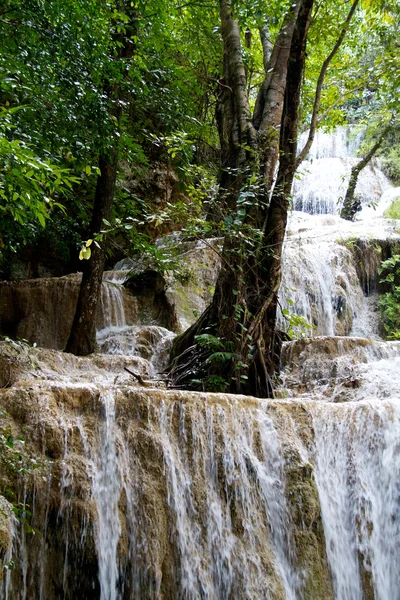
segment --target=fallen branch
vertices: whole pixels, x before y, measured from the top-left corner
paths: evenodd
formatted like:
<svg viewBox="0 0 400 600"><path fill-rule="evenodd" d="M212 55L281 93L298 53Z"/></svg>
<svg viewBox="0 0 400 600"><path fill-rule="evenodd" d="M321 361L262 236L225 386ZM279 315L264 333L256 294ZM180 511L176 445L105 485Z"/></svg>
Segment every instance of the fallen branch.
<svg viewBox="0 0 400 600"><path fill-rule="evenodd" d="M148 382L147 382L138 374L130 370L129 368L125 367L124 368L125 372L126 371L136 379L140 384L145 386L148 385Z"/></svg>

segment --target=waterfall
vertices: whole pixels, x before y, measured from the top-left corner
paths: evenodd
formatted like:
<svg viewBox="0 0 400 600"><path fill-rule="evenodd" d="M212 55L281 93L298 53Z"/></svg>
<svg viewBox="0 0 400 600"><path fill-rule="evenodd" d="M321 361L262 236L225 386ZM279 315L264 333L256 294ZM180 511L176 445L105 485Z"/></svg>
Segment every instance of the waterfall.
<svg viewBox="0 0 400 600"><path fill-rule="evenodd" d="M99 573L100 591L100 600L115 600L119 597L117 592L118 574L117 547L121 532L121 527L118 512L118 507L121 485L120 480L115 421L115 400L112 392L107 391L101 394L100 399L104 408L104 422L101 433L100 442L100 454L98 448L93 448L89 443L85 430L80 422L79 427L83 443L85 455L88 459L89 475L92 481L92 491L97 510L97 515L95 531Z"/></svg>
<svg viewBox="0 0 400 600"><path fill-rule="evenodd" d="M305 206L311 214L292 211L284 253L280 324L285 327L287 311L302 315L310 324L311 330L297 329L298 340L283 344L281 384L274 400L168 389L162 375L174 335L159 319L160 307L152 296L137 297L123 287L126 262L104 276L98 332L99 354L83 358L38 348L25 351L0 340L0 393L2 433L26 439L26 450L15 455L0 434L3 488L0 492L0 558L7 569L0 583L0 599L86 600L400 600L400 397L400 342L383 342L377 307L377 271L383 251L400 242L396 223L383 219L381 206L372 222L368 208L356 223L346 223L337 214L342 174L352 166L362 135L341 129L330 135L318 133L305 174L294 190L295 206ZM188 325L195 309L206 306L218 266L210 242L185 246L182 260L192 266L204 262L196 285L183 291L168 280L165 294L177 310L177 320ZM365 201L383 192L382 205L395 194L375 163L367 177ZM22 503L29 526L12 516L12 502ZM143 377L139 382L127 373L125 366Z"/></svg>
<svg viewBox="0 0 400 600"><path fill-rule="evenodd" d="M359 160L356 156L363 133L339 127L333 134L318 132L307 161L303 162L299 179L295 181L293 191L293 202L295 210L290 214L283 258L283 277L280 292L280 309L279 322L285 328L284 312L294 313L304 317L311 327L309 331L302 331L301 327L294 328L296 335L349 335L381 338L382 328L379 321L379 310L377 293L378 271L384 248L400 246L400 237L395 222L382 217L392 200L399 196L399 189L392 186L379 167L379 162L372 162L360 173L356 193L361 198L363 207L355 223L346 222L338 216L353 165ZM301 138L299 148L305 139L305 133Z"/></svg>
<svg viewBox="0 0 400 600"><path fill-rule="evenodd" d="M329 135L322 131L318 131L306 161L302 163L299 172L299 178L295 179L293 191L293 201L294 209L312 214L339 214L343 202L350 177L351 169L361 159L356 156L364 134L363 130L339 127ZM373 159L361 172L358 179L356 190L356 194L364 205L378 202L384 191L391 187L387 178L379 168L379 163ZM299 148L304 144L307 134L300 135Z"/></svg>
<svg viewBox="0 0 400 600"><path fill-rule="evenodd" d="M307 158L312 159L339 158L341 159L348 158L354 158L365 135L365 130L359 127L343 126L335 129L332 133L328 133L322 130L317 130ZM308 138L308 131L300 134L298 145L299 149L303 148Z"/></svg>
<svg viewBox="0 0 400 600"><path fill-rule="evenodd" d="M31 382L29 391L15 386L5 391L10 414L25 420L25 436L37 441L38 454L54 456L45 482L39 472L35 490L32 525L41 532L40 536L25 534L13 548L15 566L0 597L19 598L20 582L26 581L26 597L57 598L89 597L122 600L185 598L218 600L271 598L275 600L310 598L314 600L367 598L371 588L377 600L390 600L397 597L400 510L398 456L400 445L399 403L388 395L399 383L387 388L381 401L373 399L377 372L386 360L386 378L400 356L399 344L387 348L381 341L374 346L365 346L365 386L354 390L362 397L370 394L372 400L334 404L307 398L282 401L266 401L220 394L204 394L82 382L83 373L91 380L86 359L75 358L46 370L44 380ZM70 375L80 372L81 382L68 385L59 381L61 367ZM39 371L50 355L38 351Z"/></svg>
<svg viewBox="0 0 400 600"><path fill-rule="evenodd" d="M126 325L125 312L121 291L123 290L122 286L113 282L108 281L103 282L100 299L103 316L103 325L104 329L109 329L112 327L121 328Z"/></svg>
<svg viewBox="0 0 400 600"><path fill-rule="evenodd" d="M400 508L399 497L400 465L398 460L400 449L400 406L398 402L383 402L359 403L332 407L328 420L325 411L315 407L312 412L315 431L316 457L315 473L321 505L328 558L333 577L336 600L361 600L373 591L374 600L386 600L400 598L398 548L400 540Z"/></svg>

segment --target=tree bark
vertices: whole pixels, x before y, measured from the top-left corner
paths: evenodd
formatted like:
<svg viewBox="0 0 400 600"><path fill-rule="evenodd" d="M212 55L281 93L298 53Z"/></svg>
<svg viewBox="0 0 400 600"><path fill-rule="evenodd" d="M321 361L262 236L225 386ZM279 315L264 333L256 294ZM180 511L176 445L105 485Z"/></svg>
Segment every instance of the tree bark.
<svg viewBox="0 0 400 600"><path fill-rule="evenodd" d="M263 257L261 277L269 283L269 292L265 304L265 313L260 320L263 324L260 347L265 356L265 361L270 379L279 367L281 341L280 336L276 331L276 320L278 301L278 294L282 278L282 253L286 229L293 180L296 169L297 139L298 133L300 100L302 81L305 66L307 38L312 16L313 0L304 0L299 12L293 36L289 61L282 123L281 130L279 167L268 213L263 242Z"/></svg>
<svg viewBox="0 0 400 600"><path fill-rule="evenodd" d="M105 262L105 239L99 248L96 244L91 244L91 258L84 263L82 279L76 310L72 327L65 351L81 356L93 353L96 349L96 320ZM101 174L98 176L90 230L92 237L104 228L104 219L110 221L112 205L114 197L117 169L117 147L107 155L100 156L99 167Z"/></svg>

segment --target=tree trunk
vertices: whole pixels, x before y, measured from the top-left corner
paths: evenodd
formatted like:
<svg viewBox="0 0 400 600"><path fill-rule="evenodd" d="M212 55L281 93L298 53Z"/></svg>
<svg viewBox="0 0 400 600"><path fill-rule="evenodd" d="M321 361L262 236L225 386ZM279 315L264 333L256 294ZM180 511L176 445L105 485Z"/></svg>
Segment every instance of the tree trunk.
<svg viewBox="0 0 400 600"><path fill-rule="evenodd" d="M250 168L243 155L244 169L230 202L232 229L226 237L222 254L223 260L212 303L194 326L175 342L171 375L174 385L200 389L204 385L210 389L221 389L264 397L272 396L273 388L272 379L275 366L275 324L277 295L281 278L281 253L286 224L288 201L294 171L286 175L288 167L295 164L297 124L300 89L304 65L306 40L314 0L300 0L293 5L271 54L272 72L267 74L256 106L256 118L249 124L248 99L242 92L246 89L243 83L239 31L236 21L232 18L229 0L221 0L222 33L225 51L226 79L234 102L224 114L227 131L231 131L230 144L247 138L250 149ZM279 148L281 153L277 190L268 204ZM252 196L252 204L249 208L241 199L245 191ZM212 351L212 344L220 344L222 351L218 354Z"/></svg>
<svg viewBox="0 0 400 600"><path fill-rule="evenodd" d="M340 216L345 220L354 221L355 216L361 209L361 203L355 196L355 191L357 184L359 174L367 165L372 159L382 144L386 136L392 127L392 123L390 123L382 132L377 141L371 149L362 160L361 160L352 168L349 182Z"/></svg>
<svg viewBox="0 0 400 600"><path fill-rule="evenodd" d="M121 2L120 9L124 11L129 20L122 31L119 26L113 40L117 49L116 61L122 61L121 77L105 83L105 93L108 97L111 104L110 114L115 124L115 131L111 146L107 151L100 154L99 161L100 174L97 180L90 231L92 238L104 228L104 220L110 222L117 174L120 132L119 133L122 110L122 101L127 98L122 84L128 75L129 67L129 60L133 57L134 45L134 38L137 34L137 10L129 0ZM91 244L91 258L84 263L82 281L72 328L65 351L82 356L95 352L97 348L96 337L96 320L105 262L106 245L104 236L100 247L95 244Z"/></svg>
<svg viewBox="0 0 400 600"><path fill-rule="evenodd" d="M100 248L95 244L91 245L92 254L89 260L84 262L81 287L71 332L65 351L82 356L92 353L96 350L96 320L105 262L105 242L104 237ZM117 170L117 149L105 156L101 156L99 160L100 175L98 176L96 188L92 219L90 230L92 236L100 232L104 226L103 220L111 220L111 213L114 196Z"/></svg>
<svg viewBox="0 0 400 600"><path fill-rule="evenodd" d="M306 56L306 45L313 5L313 0L304 0L299 12L293 36L288 68L280 142L280 152L279 167L268 213L263 242L262 263L260 277L266 282L269 289L262 326L260 349L264 354L270 379L279 367L281 341L280 336L276 331L276 320L278 301L278 294L282 277L282 253L286 229L290 198L296 166L297 142L301 88Z"/></svg>

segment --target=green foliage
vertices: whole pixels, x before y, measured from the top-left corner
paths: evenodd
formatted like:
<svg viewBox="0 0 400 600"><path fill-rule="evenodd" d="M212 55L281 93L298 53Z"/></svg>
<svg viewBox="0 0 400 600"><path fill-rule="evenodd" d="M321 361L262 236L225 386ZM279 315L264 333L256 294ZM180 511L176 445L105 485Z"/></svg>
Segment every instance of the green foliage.
<svg viewBox="0 0 400 600"><path fill-rule="evenodd" d="M380 296L380 303L382 314L383 322L388 339L400 340L400 255L396 254L382 263L379 273L381 276L380 283L388 290Z"/></svg>
<svg viewBox="0 0 400 600"><path fill-rule="evenodd" d="M225 348L224 342L219 338L211 334L206 333L195 336L195 340L197 344L201 347L211 351L216 352Z"/></svg>
<svg viewBox="0 0 400 600"><path fill-rule="evenodd" d="M234 353L230 352L222 351L218 351L220 352L213 352L209 357L208 356L207 363L216 365L216 364L220 365L224 365L226 362L231 360L235 358L236 356Z"/></svg>
<svg viewBox="0 0 400 600"><path fill-rule="evenodd" d="M206 389L212 392L222 393L227 391L229 385L225 378L219 375L210 375L206 380Z"/></svg>
<svg viewBox="0 0 400 600"><path fill-rule="evenodd" d="M11 217L20 224L24 224L29 220L38 220L40 225L44 227L52 209L57 206L63 208L56 199L71 192L72 185L79 180L71 174L70 169L64 169L48 160L40 159L24 140L10 139L12 131L15 127L11 122L12 115L16 113L16 108L12 109L0 106L0 211L3 215L2 224L7 223L7 215ZM4 239L7 232L2 228L0 233Z"/></svg>
<svg viewBox="0 0 400 600"><path fill-rule="evenodd" d="M0 431L0 461L1 467L10 473L14 473L22 477L31 475L33 471L40 468L41 464L35 459L29 456L25 448L25 439L19 436L14 437L9 429ZM29 505L24 502L18 501L14 491L8 487L2 490L2 493L12 506L12 512L16 518L24 528L27 533L38 533L38 531L31 526L31 519L32 515ZM5 411L0 411L0 417L6 416ZM8 517L7 513L3 512L3 516Z"/></svg>
<svg viewBox="0 0 400 600"><path fill-rule="evenodd" d="M30 458L25 449L25 440L21 437L15 437L8 431L3 430L0 434L0 459L2 463L8 470L22 475L32 473L32 471L40 467L40 464L34 459Z"/></svg>
<svg viewBox="0 0 400 600"><path fill-rule="evenodd" d="M305 317L302 316L287 309L282 309L282 315L284 318L285 326L284 330L290 339L298 339L306 336L311 331L312 327Z"/></svg>
<svg viewBox="0 0 400 600"><path fill-rule="evenodd" d="M1 233L5 247L3 251L4 262L23 245L29 243L36 244L43 235L41 230L53 217L54 207L61 213L61 203L65 208L66 219L58 218L59 225L63 220L64 239L76 237L75 222L86 223L76 209L74 198L76 187L90 181L94 154L110 128L104 103L101 76L108 50L106 40L105 13L95 0L78 3L73 0L46 2L39 0L9 0L0 23L0 156L1 168L0 187Z"/></svg>
<svg viewBox="0 0 400 600"><path fill-rule="evenodd" d="M62 248L64 256L68 256L78 234L85 239L98 170L96 166L99 153L111 147L116 131L113 89L118 85L123 94L121 125L119 133L121 157L135 175L150 164L149 158L159 153L158 140L164 140L162 150L184 175L194 206L198 206L205 194L201 175L188 172L199 144L204 146L206 137L209 143L215 134L207 122L213 109L208 99L203 105L204 94L210 94L214 84L203 71L209 69L218 72L218 37L211 32L218 17L209 7L191 10L160 0L147 4L141 2L135 3L137 34L133 39L134 55L130 62L114 60L119 50L119 40L126 27L127 16L119 3L94 0L54 0L54 2L7 0L6 10L0 21L0 108L7 113L7 124L3 117L0 122L0 166L4 168L0 180L0 211L8 213L2 215L2 243L12 252L18 251L23 244L36 244L45 237L36 226L36 221L41 227L52 218L51 208L64 204L66 218L57 217L70 246ZM123 220L137 212L137 196L127 193L123 199L119 189L113 217ZM175 210L170 204L166 213L154 218L164 222L176 222L183 209ZM118 237L120 244L121 232L120 228L110 233ZM9 255L4 247L3 262L6 266ZM198 43L193 43L193 29ZM184 53L176 50L185 45Z"/></svg>
<svg viewBox="0 0 400 600"><path fill-rule="evenodd" d="M384 216L385 218L396 219L400 219L400 198L396 198L398 199L393 200L389 208L384 212Z"/></svg>
<svg viewBox="0 0 400 600"><path fill-rule="evenodd" d="M195 379L191 380L191 383L195 386L205 391L220 393L226 392L229 388L229 384L224 377L220 375L214 374L209 376L208 376L201 380Z"/></svg>
<svg viewBox="0 0 400 600"><path fill-rule="evenodd" d="M400 185L400 140L398 140L396 145L389 148L385 150L382 156L382 163L383 169L388 177L390 178L395 185ZM398 217L391 217L394 218L400 218Z"/></svg>

